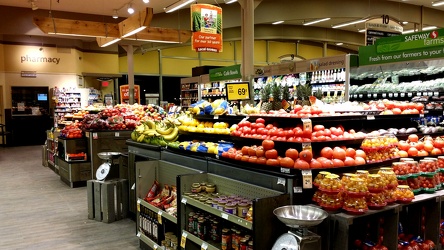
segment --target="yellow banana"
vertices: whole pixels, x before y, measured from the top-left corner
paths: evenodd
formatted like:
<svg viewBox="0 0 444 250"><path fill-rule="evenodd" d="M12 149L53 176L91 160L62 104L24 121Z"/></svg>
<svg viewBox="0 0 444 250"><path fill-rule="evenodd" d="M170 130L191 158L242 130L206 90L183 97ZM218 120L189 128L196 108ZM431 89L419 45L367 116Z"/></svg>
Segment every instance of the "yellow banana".
<svg viewBox="0 0 444 250"><path fill-rule="evenodd" d="M165 141L168 142L174 142L178 140L179 135L176 136L176 137L171 140L168 140L164 138Z"/></svg>
<svg viewBox="0 0 444 250"><path fill-rule="evenodd" d="M135 130L136 132L140 134L144 132L145 128L146 127L142 124L140 125L138 125Z"/></svg>
<svg viewBox="0 0 444 250"><path fill-rule="evenodd" d="M168 135L172 133L174 129L173 127L169 127L168 129L164 130L161 128L156 126L156 130L159 134L164 135Z"/></svg>
<svg viewBox="0 0 444 250"><path fill-rule="evenodd" d="M152 129L148 129L150 130L145 130L143 133L143 134L148 136L151 137L155 136L159 136L159 132L158 134L155 130Z"/></svg>
<svg viewBox="0 0 444 250"><path fill-rule="evenodd" d="M149 128L150 129L155 129L156 127L155 123L153 123L155 122L151 120L147 120L145 123Z"/></svg>
<svg viewBox="0 0 444 250"><path fill-rule="evenodd" d="M163 135L163 137L166 141L170 141L174 139L178 134L178 127L174 127L173 131L169 134L167 135Z"/></svg>
<svg viewBox="0 0 444 250"><path fill-rule="evenodd" d="M146 135L142 134L137 138L137 142L142 142L144 140L145 136Z"/></svg>

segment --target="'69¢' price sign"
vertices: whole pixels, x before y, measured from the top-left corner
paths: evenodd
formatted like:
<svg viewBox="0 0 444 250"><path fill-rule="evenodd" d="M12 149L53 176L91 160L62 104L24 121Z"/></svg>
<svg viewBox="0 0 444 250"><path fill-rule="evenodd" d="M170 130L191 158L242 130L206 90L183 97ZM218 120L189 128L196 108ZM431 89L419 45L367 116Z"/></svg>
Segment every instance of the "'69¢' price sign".
<svg viewBox="0 0 444 250"><path fill-rule="evenodd" d="M237 82L235 83L227 83L226 86L227 100L230 101L241 100L245 100L250 99L249 87L249 83L247 82Z"/></svg>

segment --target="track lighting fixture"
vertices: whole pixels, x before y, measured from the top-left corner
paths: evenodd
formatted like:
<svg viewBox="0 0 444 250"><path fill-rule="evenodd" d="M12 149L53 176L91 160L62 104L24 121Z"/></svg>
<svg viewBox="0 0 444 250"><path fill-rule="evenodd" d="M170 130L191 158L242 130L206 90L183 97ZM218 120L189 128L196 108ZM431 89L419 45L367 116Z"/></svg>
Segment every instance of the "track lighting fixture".
<svg viewBox="0 0 444 250"><path fill-rule="evenodd" d="M132 5L131 1L129 4L128 2L128 6L127 10L129 14L133 14L135 12L132 6Z"/></svg>
<svg viewBox="0 0 444 250"><path fill-rule="evenodd" d="M119 17L118 14L117 10L115 10L117 9L113 10L113 15L111 16L115 19L117 19Z"/></svg>
<svg viewBox="0 0 444 250"><path fill-rule="evenodd" d="M171 5L164 8L164 11L167 13L173 12L185 6L186 5L191 3L195 1L196 0L181 0Z"/></svg>

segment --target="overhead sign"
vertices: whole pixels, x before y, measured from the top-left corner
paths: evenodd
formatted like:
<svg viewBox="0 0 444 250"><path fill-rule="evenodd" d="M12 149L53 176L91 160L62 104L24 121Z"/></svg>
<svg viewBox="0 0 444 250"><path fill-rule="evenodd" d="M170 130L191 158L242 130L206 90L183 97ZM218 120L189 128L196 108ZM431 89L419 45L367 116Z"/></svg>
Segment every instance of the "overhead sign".
<svg viewBox="0 0 444 250"><path fill-rule="evenodd" d="M234 83L226 83L226 90L227 100L230 101L242 100L246 100L250 99L249 86L249 82L238 82Z"/></svg>
<svg viewBox="0 0 444 250"><path fill-rule="evenodd" d="M120 102L123 103L129 103L130 96L129 91L129 85L121 85L120 88ZM140 86L138 85L134 85L134 103L139 103L140 105Z"/></svg>
<svg viewBox="0 0 444 250"><path fill-rule="evenodd" d="M436 58L441 58L444 54L444 29L434 30L414 33L405 35L377 39L374 45L359 47L359 66L386 63L397 62L401 61L420 60Z"/></svg>
<svg viewBox="0 0 444 250"><path fill-rule="evenodd" d="M192 4L190 8L191 8L191 21L192 39L191 37L192 45L192 50L199 52L215 52L217 53L222 52L223 48L222 31L222 8L213 5L207 4Z"/></svg>
<svg viewBox="0 0 444 250"><path fill-rule="evenodd" d="M396 36L402 34L404 28L397 22L390 20L390 15L383 15L379 18L375 18L370 20L365 23L366 31L366 45L373 45L377 39L384 37Z"/></svg>
<svg viewBox="0 0 444 250"><path fill-rule="evenodd" d="M242 77L240 69L240 64L236 65L212 69L209 70L209 77L211 82L218 81L229 80L238 79L242 78Z"/></svg>

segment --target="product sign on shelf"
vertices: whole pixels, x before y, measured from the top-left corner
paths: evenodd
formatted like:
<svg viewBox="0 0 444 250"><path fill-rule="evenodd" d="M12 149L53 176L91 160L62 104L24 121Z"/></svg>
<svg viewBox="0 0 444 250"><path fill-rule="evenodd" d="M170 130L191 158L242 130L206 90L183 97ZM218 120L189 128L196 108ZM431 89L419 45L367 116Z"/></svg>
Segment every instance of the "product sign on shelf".
<svg viewBox="0 0 444 250"><path fill-rule="evenodd" d="M385 37L398 36L403 32L403 28L398 22L391 20L389 15L383 15L379 18L369 19L365 24L366 30L366 45L373 45L377 39Z"/></svg>
<svg viewBox="0 0 444 250"><path fill-rule="evenodd" d="M405 61L430 59L437 58L442 58L444 54L444 29L433 30L402 35L391 37L377 39L374 45L368 46L359 47L359 66Z"/></svg>
<svg viewBox="0 0 444 250"><path fill-rule="evenodd" d="M129 85L121 85L120 88L120 102L123 103L129 103L130 96L129 93ZM140 103L140 89L139 85L134 85L134 103Z"/></svg>
<svg viewBox="0 0 444 250"><path fill-rule="evenodd" d="M213 5L207 4L192 4L190 8L191 10L191 24L192 36L191 41L193 50L199 52L215 52L217 53L222 52L223 48L222 31L222 8Z"/></svg>
<svg viewBox="0 0 444 250"><path fill-rule="evenodd" d="M250 98L249 87L249 82L237 82L233 83L226 83L226 90L227 100L230 101L243 100L247 100Z"/></svg>
<svg viewBox="0 0 444 250"><path fill-rule="evenodd" d="M210 69L209 72L209 77L211 82L227 80L239 79L242 78L242 77L240 69L240 65L238 64L239 65L234 65L225 67Z"/></svg>

